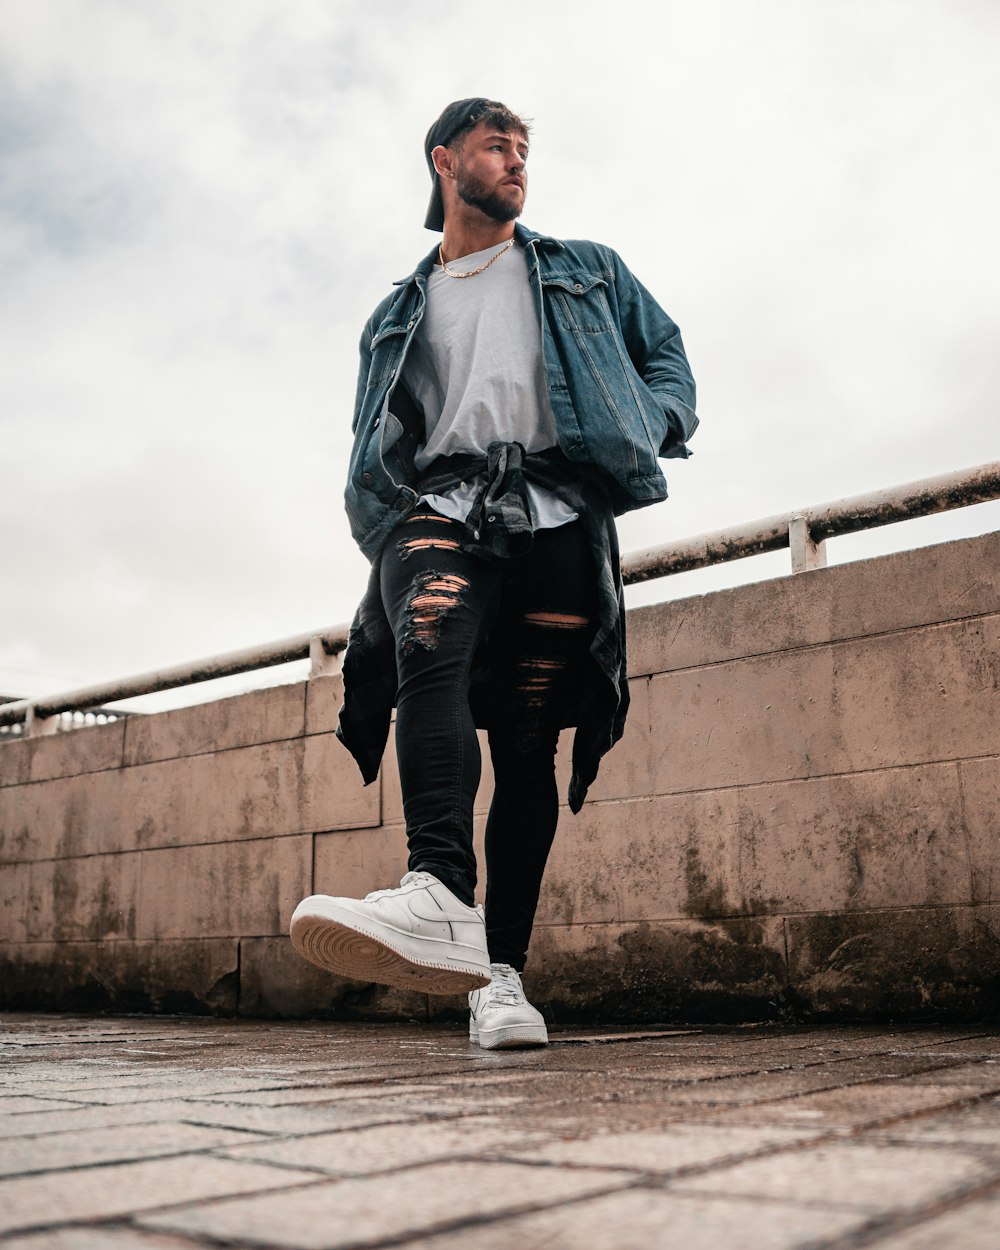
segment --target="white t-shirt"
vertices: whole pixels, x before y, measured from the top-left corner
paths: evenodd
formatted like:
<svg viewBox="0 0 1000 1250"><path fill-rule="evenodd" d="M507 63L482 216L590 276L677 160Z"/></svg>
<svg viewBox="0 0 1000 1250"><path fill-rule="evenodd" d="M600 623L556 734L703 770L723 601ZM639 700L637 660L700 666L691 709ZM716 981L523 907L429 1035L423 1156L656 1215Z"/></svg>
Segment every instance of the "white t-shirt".
<svg viewBox="0 0 1000 1250"><path fill-rule="evenodd" d="M541 332L523 249L515 244L479 275L465 279L451 278L436 264L427 282L427 300L424 316L409 346L402 379L424 411L426 439L414 456L415 467L422 472L439 456L466 453L485 455L491 441L518 442L530 453L557 446L555 426L545 381ZM576 518L577 514L550 491L527 484L533 528L553 528ZM423 496L440 513L465 521L478 489L472 480L443 495ZM449 268L461 273L478 268L506 246L500 245L449 262Z"/></svg>

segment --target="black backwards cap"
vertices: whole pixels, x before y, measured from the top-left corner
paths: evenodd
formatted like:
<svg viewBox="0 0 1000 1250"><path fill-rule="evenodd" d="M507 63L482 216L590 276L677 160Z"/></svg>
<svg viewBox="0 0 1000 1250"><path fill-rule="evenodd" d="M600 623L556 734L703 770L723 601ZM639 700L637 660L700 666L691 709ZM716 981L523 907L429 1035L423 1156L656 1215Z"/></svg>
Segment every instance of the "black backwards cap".
<svg viewBox="0 0 1000 1250"><path fill-rule="evenodd" d="M447 146L462 131L472 129L483 116L494 109L506 110L502 103L484 98L468 98L451 103L442 112L428 132L425 141L425 155L433 183L430 201L424 225L429 230L444 231L444 209L439 175L435 169L431 153L438 146Z"/></svg>

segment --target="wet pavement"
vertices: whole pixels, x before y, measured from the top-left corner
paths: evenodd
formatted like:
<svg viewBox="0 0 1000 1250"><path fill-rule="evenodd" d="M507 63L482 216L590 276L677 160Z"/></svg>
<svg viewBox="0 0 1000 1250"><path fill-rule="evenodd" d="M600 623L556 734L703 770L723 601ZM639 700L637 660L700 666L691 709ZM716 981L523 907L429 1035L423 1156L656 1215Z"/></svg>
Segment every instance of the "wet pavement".
<svg viewBox="0 0 1000 1250"><path fill-rule="evenodd" d="M995 1250L1000 1243L1000 1027L784 1029L760 1026L725 1030L555 1034L547 1050L488 1054L468 1045L461 1026L0 1015L0 1245L7 1250L186 1250L208 1246L310 1248L393 1245L420 1250L627 1250L664 1246L688 1250L806 1250Z"/></svg>

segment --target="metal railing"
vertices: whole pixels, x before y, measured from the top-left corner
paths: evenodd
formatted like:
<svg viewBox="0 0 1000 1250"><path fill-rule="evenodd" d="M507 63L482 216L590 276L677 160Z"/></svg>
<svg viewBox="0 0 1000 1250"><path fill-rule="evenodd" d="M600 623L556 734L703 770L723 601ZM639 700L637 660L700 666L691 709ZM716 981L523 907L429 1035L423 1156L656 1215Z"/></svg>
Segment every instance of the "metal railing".
<svg viewBox="0 0 1000 1250"><path fill-rule="evenodd" d="M629 584L790 547L793 574L826 567L826 540L1000 498L1000 461L983 466L942 475L775 516L668 544L626 554L622 561L623 579Z"/></svg>
<svg viewBox="0 0 1000 1250"><path fill-rule="evenodd" d="M337 670L337 655L346 648L348 625L344 623L328 629L315 630L282 640L217 655L208 658L58 694L27 699L0 705L0 725L24 721L29 735L52 732L54 728L41 724L63 711L85 708L258 670L304 659L311 659L310 677Z"/></svg>
<svg viewBox="0 0 1000 1250"><path fill-rule="evenodd" d="M79 709L61 711L50 718L46 718L46 727L52 732L64 732L114 722L125 717L145 715L134 710L112 709L96 706L83 711ZM26 727L24 723L16 722L12 724L0 723L0 742L6 737L25 737ZM16 702L13 698L7 695L6 702ZM55 723L49 726L49 720Z"/></svg>
<svg viewBox="0 0 1000 1250"><path fill-rule="evenodd" d="M630 584L786 548L790 550L793 574L826 567L825 543L828 539L1000 498L1000 461L829 503L626 554L622 560L623 582ZM0 726L23 722L29 736L53 731L53 720L60 712L81 709L309 658L311 678L338 670L340 653L347 647L347 623L281 640L64 693L0 704Z"/></svg>

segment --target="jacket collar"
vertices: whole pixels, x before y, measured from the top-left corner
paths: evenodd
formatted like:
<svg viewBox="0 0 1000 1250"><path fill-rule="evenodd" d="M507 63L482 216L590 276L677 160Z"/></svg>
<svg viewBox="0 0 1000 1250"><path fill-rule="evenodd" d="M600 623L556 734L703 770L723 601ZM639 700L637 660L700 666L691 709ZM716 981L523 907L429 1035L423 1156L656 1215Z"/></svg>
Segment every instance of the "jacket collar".
<svg viewBox="0 0 1000 1250"><path fill-rule="evenodd" d="M554 237L530 230L519 222L515 222L514 235L516 243L523 247L540 245L563 249L563 243ZM435 246L418 264L408 276L393 283L394 286L404 286L414 282L421 282L427 278L438 261L439 248Z"/></svg>

